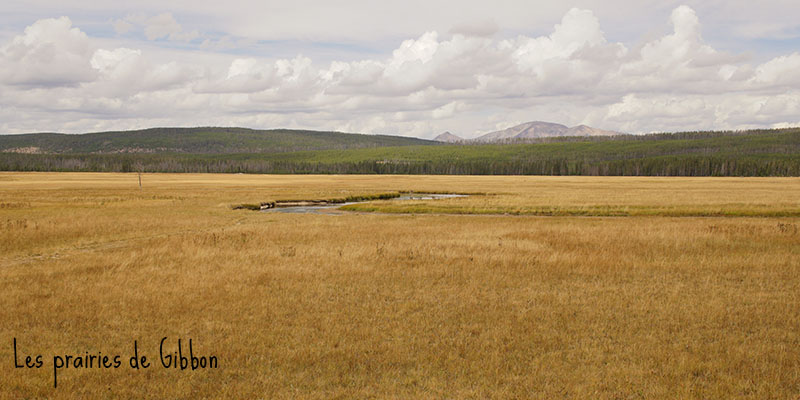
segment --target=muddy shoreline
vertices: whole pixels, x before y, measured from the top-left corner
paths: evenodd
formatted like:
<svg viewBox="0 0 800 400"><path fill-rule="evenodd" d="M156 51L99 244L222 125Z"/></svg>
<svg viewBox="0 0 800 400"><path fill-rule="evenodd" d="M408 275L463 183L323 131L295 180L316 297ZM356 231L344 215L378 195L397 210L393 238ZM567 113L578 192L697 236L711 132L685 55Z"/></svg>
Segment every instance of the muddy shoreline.
<svg viewBox="0 0 800 400"><path fill-rule="evenodd" d="M402 193L394 197L390 197L377 199L366 199L358 201L345 201L341 202L326 200L299 200L279 201L262 203L259 211L268 212L295 213L322 213L334 211L340 207L352 204L359 204L374 201L400 201L423 200L438 200L443 199L468 197L468 195L462 194L411 193Z"/></svg>

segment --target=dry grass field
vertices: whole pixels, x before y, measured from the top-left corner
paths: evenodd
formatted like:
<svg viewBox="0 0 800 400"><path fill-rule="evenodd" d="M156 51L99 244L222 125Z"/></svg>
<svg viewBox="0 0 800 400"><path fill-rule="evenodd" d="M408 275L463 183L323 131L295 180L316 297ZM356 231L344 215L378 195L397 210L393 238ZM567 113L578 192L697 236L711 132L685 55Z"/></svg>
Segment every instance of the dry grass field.
<svg viewBox="0 0 800 400"><path fill-rule="evenodd" d="M800 394L800 179L403 176L287 176L146 174L140 191L136 174L0 173L0 398L359 398L796 399ZM465 198L413 202L385 201L349 206L360 211L330 215L304 215L231 209L231 205L286 199L321 199L406 190L421 192L484 193ZM172 353L177 338L192 339L194 354L218 356L218 369L164 369L158 359L161 338ZM58 387L54 388L54 356L121 355L121 368L59 368ZM127 365L135 340L152 367L136 370ZM42 368L14 368L28 355L43 355Z"/></svg>

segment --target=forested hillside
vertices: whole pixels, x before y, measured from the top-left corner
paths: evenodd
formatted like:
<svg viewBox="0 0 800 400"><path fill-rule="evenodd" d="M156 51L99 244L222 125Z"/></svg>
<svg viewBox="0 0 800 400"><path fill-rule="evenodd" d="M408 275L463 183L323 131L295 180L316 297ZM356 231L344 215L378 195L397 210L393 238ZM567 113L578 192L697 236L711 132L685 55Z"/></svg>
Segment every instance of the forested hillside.
<svg viewBox="0 0 800 400"><path fill-rule="evenodd" d="M239 153L269 153L310 150L362 148L383 146L434 145L439 143L415 138L383 135L371 135L301 130L256 130L241 128L215 128L157 128L133 131L123 131L80 134L66 134L46 133L15 135L0 135L0 152L60 154L162 153L185 153L208 154Z"/></svg>
<svg viewBox="0 0 800 400"><path fill-rule="evenodd" d="M800 176L800 128L789 129L740 132L699 132L603 138L573 138L543 140L539 143L401 146L371 147L366 148L263 153L232 153L220 154L178 153L62 154L34 154L0 153L0 170L33 171L124 171L175 172L368 174L479 174L542 175L628 175L651 176Z"/></svg>

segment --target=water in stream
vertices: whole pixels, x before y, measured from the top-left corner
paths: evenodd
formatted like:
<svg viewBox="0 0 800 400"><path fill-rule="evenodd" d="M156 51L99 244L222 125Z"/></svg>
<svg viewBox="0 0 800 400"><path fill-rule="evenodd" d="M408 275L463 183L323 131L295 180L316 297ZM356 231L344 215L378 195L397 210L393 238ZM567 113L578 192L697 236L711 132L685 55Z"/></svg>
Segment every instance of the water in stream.
<svg viewBox="0 0 800 400"><path fill-rule="evenodd" d="M319 205L281 206L279 205L273 208L263 210L263 212L294 213L304 214L308 213L315 214L330 214L341 213L345 212L337 208L351 204L357 204L371 202L369 201L362 201L360 202L336 203L331 204ZM373 201L398 201L421 200L434 200L454 198L467 197L467 195L457 194L443 194L421 193L405 193L398 197L385 200L370 200Z"/></svg>

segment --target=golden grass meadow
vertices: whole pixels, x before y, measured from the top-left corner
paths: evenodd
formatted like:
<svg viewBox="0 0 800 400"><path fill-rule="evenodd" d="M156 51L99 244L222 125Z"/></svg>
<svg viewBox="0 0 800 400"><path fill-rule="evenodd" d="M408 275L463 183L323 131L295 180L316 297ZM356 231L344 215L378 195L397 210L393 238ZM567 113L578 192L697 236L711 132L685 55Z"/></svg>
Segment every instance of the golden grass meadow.
<svg viewBox="0 0 800 400"><path fill-rule="evenodd" d="M422 176L342 176L145 174L141 191L135 174L61 173L0 173L0 394L5 398L360 398L797 399L800 394L800 178L690 178ZM232 205L287 199L326 199L397 191L473 193L471 197L403 202L386 200L346 206L355 211L318 215L233 210ZM158 359L161 338L170 352L191 338L194 355L216 356L219 368L164 368ZM54 388L54 357L94 355L121 355L120 368L60 368ZM134 342L151 363L150 368L130 368ZM42 355L42 368L27 368L24 357Z"/></svg>

